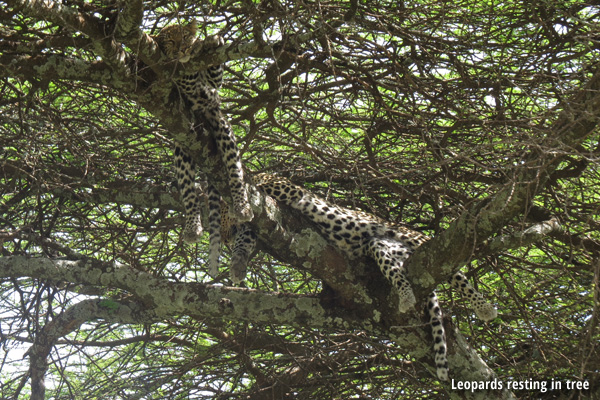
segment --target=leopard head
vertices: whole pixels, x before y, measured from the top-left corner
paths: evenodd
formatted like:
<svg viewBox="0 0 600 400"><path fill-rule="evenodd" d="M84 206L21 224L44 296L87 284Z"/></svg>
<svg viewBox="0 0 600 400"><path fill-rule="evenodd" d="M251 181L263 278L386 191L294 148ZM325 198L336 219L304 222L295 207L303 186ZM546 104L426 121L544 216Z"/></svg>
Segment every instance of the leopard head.
<svg viewBox="0 0 600 400"><path fill-rule="evenodd" d="M197 32L197 23L195 20L186 25L171 25L163 28L155 38L159 47L164 54L171 59L176 59L181 62L187 62L190 58Z"/></svg>

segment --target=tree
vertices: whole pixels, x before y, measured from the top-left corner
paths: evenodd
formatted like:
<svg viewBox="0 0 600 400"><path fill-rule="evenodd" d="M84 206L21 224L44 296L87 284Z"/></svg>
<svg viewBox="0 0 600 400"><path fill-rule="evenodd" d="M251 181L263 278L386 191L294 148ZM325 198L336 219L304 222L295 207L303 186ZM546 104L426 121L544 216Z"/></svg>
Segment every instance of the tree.
<svg viewBox="0 0 600 400"><path fill-rule="evenodd" d="M600 396L598 330L600 258L598 140L600 93L598 4L583 1L485 2L394 1L302 2L8 1L0 1L1 129L0 279L1 284L2 398L220 398L274 399L381 398L596 398ZM225 267L214 281L207 274L207 242L186 246L179 239L183 218L171 170L172 145L175 140L194 151L194 161L227 200L228 190L222 166L211 139L191 133L188 113L172 92L174 75L226 62L226 76L221 96L249 173L274 171L336 203L412 227L433 237L410 258L407 266L416 296L422 303L434 288L443 302L452 383L435 379L430 330L420 310L400 315L393 292L371 259L350 260L329 244L306 218L282 205L274 205L250 185L259 245L244 286L230 288ZM151 36L165 25L198 19L204 35L220 33L227 43L182 65L165 59ZM442 285L450 273L468 264L480 290L498 305L500 318L484 325ZM465 382L494 382L503 388L464 389Z"/></svg>

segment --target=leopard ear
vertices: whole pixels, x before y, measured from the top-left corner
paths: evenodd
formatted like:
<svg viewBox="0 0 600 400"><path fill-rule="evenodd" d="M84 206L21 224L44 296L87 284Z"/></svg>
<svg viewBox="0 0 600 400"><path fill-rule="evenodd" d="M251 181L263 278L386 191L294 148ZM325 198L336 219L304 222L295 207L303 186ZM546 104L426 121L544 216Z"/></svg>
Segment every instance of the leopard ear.
<svg viewBox="0 0 600 400"><path fill-rule="evenodd" d="M197 33L198 24L197 20L193 19L188 25L188 26L192 31L195 36Z"/></svg>

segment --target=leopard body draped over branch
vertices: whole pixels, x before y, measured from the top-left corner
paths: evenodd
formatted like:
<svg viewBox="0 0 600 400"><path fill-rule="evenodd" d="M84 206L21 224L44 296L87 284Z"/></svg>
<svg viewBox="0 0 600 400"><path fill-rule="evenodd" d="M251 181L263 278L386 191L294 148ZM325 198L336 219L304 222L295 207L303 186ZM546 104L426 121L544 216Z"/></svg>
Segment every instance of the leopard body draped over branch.
<svg viewBox="0 0 600 400"><path fill-rule="evenodd" d="M222 84L223 69L222 65L214 65L205 70L196 71L175 80L175 84L186 105L190 107L196 124L202 123L206 131L214 137L221 157L226 167L233 203L229 208L229 215L239 223L250 221L253 217L244 183L244 175L241 161L235 138L229 123L221 111L218 90ZM184 242L192 243L198 241L203 230L201 219L201 203L195 186L196 167L188 152L176 144L175 153L175 170L178 184L186 214L186 220L183 235ZM168 58L177 60L183 63L188 61L197 51L220 47L224 43L220 36L210 36L203 42L196 41L197 25L195 21L187 25L173 25L163 28L156 38L159 47Z"/></svg>
<svg viewBox="0 0 600 400"><path fill-rule="evenodd" d="M399 293L399 310L404 313L417 304L404 269L404 262L418 247L429 239L423 234L399 225L389 223L370 214L341 207L320 198L309 191L294 184L283 178L269 174L260 174L252 178L256 187L276 200L298 210L319 226L322 233L338 248L351 257L366 256L375 260L383 274ZM438 378L442 380L448 380L447 349L441 311L436 295L432 293L429 297L427 307L434 340L435 361ZM450 279L450 283L461 295L466 297L479 318L487 322L497 317L497 310L483 298L468 282L464 274L456 273Z"/></svg>
<svg viewBox="0 0 600 400"><path fill-rule="evenodd" d="M399 310L404 313L415 306L416 300L405 273L404 262L428 238L420 233L399 225L392 224L364 212L347 209L328 202L280 177L261 173L252 180L258 188L276 200L301 211L304 215L318 225L322 233L337 247L352 257L367 256L375 260L381 271L399 293ZM237 283L244 279L249 258L255 246L256 236L245 222L251 220L253 216L243 182L243 173L239 154L231 128L221 112L218 91L222 78L222 66L217 65L176 80L176 86L190 107L197 121L204 122L207 130L214 136L221 156L227 168L233 203L229 210L214 187L209 184L208 191L210 246L209 261L211 275L216 276L219 263L221 241L233 242L230 273L233 281ZM186 225L184 231L184 241L196 242L202 233L201 212L202 208L195 185L195 165L187 152L177 145L175 152L175 169L186 213ZM196 24L184 26L168 26L159 33L157 40L163 52L170 58L185 62L189 60L195 50ZM433 292L426 303L434 340L435 363L439 380L448 380L447 348L441 310L436 296ZM464 275L457 273L450 278L451 285L469 300L477 316L484 321L494 319L498 312L468 282ZM202 45L202 49L218 47L223 43L219 37L209 37Z"/></svg>

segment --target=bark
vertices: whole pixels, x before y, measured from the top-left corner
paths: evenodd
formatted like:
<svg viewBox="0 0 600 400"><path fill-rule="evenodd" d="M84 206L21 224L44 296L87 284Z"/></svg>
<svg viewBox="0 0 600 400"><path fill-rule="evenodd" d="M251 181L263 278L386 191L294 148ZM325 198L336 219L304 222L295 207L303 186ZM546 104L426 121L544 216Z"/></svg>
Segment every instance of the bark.
<svg viewBox="0 0 600 400"><path fill-rule="evenodd" d="M63 281L90 286L98 286L123 289L132 294L147 307L155 312L157 316L165 317L180 314L215 320L226 318L230 320L332 329L366 329L373 330L379 323L373 319L369 321L358 319L346 311L334 308L326 309L321 306L318 298L314 296L273 293L265 293L250 289L227 287L197 283L169 282L125 265L103 262L95 259L69 260L56 260L45 258L32 258L21 256L0 257L0 277L33 277L55 281Z"/></svg>
<svg viewBox="0 0 600 400"><path fill-rule="evenodd" d="M32 372L39 392L43 394L43 375L47 368L46 358L57 339L71 332L84 322L99 319L129 323L148 323L178 315L187 315L207 321L232 321L259 324L271 324L316 329L352 331L361 330L373 336L388 336L400 348L408 350L424 363L431 364L431 343L427 325L422 322L418 314L404 317L402 326L387 327L388 320L377 310L373 308L371 318L364 318L344 308L323 304L319 297L278 293L265 293L251 289L226 287L196 283L169 282L125 265L118 265L88 258L74 261L20 256L0 257L0 277L30 277L54 281L63 281L86 286L97 286L122 289L132 294L138 300L124 305L119 301L109 300L83 302L48 325L30 352L32 356ZM449 332L449 341L459 343L452 349L451 366L455 379L487 380L493 375L474 350L466 345L460 334ZM487 398L511 398L508 392L494 392ZM467 399L472 394L465 393Z"/></svg>
<svg viewBox="0 0 600 400"><path fill-rule="evenodd" d="M45 384L44 377L48 367L48 357L53 347L60 338L76 330L84 323L100 319L111 322L128 324L135 323L148 323L158 321L155 314L134 302L120 302L96 300L84 300L64 311L42 328L35 338L35 342L27 352L30 358L31 400L45 400Z"/></svg>

